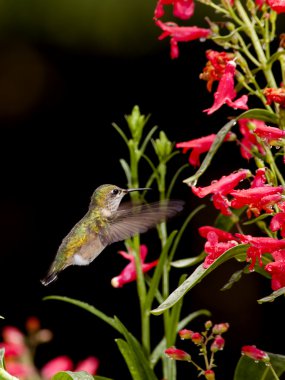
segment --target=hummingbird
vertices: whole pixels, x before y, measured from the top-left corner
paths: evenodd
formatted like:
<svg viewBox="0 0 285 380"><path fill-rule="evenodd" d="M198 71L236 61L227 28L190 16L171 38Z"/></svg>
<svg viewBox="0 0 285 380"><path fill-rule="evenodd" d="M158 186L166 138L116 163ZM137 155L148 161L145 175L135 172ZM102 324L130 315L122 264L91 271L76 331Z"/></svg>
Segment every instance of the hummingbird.
<svg viewBox="0 0 285 380"><path fill-rule="evenodd" d="M71 230L63 240L59 247L54 260L45 278L41 280L42 285L47 285L57 279L59 273L70 265L88 265L109 245L115 242L127 239L139 233L143 233L155 226L159 223L173 216L183 209L184 202L179 200L172 200L156 202L148 204L141 204L133 205L129 202L123 203L120 207L120 202L124 196L134 191L138 191L151 190L148 188L140 188L124 189L115 185L105 184L100 186L93 192L87 213L83 217Z"/></svg>

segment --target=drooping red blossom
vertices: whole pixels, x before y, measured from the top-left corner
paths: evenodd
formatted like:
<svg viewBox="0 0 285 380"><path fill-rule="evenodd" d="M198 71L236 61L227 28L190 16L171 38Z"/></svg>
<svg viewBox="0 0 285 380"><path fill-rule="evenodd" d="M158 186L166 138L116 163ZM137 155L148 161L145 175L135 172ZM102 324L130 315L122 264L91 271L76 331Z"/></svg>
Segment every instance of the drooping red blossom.
<svg viewBox="0 0 285 380"><path fill-rule="evenodd" d="M215 380L215 374L213 370L209 369L205 371L204 370L203 374L206 380Z"/></svg>
<svg viewBox="0 0 285 380"><path fill-rule="evenodd" d="M210 135L195 139L184 142L181 142L176 144L176 148L181 148L184 150L181 152L186 153L189 149L193 149L189 157L189 164L195 167L200 166L200 155L203 153L208 152L212 145L216 137L216 134L212 134ZM233 141L236 136L232 133L230 132L225 136L224 141Z"/></svg>
<svg viewBox="0 0 285 380"><path fill-rule="evenodd" d="M223 350L225 344L225 340L224 339L221 335L217 335L214 340L210 347L211 352L216 352L222 350Z"/></svg>
<svg viewBox="0 0 285 380"><path fill-rule="evenodd" d="M253 345L246 345L248 346L243 346L241 351L242 355L245 355L249 357L254 360L268 362L270 361L270 359L267 353L257 348Z"/></svg>
<svg viewBox="0 0 285 380"><path fill-rule="evenodd" d="M247 215L250 219L252 213L257 217L263 209L267 213L273 213L273 206L282 199L283 187L279 186L274 187L269 185L265 185L260 187L255 187L248 189L234 190L229 194L234 197L231 201L231 207L238 209L245 206L248 206Z"/></svg>
<svg viewBox="0 0 285 380"><path fill-rule="evenodd" d="M198 228L199 235L205 238L207 238L208 233L210 232L214 232L217 236L219 242L226 242L230 240L236 240L236 239L233 234L232 234L228 232L212 226L202 226Z"/></svg>
<svg viewBox="0 0 285 380"><path fill-rule="evenodd" d="M33 378L34 369L33 368L27 364L13 361L6 361L5 364L6 369L9 374L18 378L22 380L28 379L29 378Z"/></svg>
<svg viewBox="0 0 285 380"><path fill-rule="evenodd" d="M270 227L271 231L275 232L276 231L280 230L281 235L284 239L285 235L285 212L280 212L278 213L272 217L269 227Z"/></svg>
<svg viewBox="0 0 285 380"><path fill-rule="evenodd" d="M43 367L41 371L42 376L46 379L51 379L57 372L64 371L68 371L72 370L73 366L73 364L71 360L68 356L63 355L55 358L46 363Z"/></svg>
<svg viewBox="0 0 285 380"><path fill-rule="evenodd" d="M242 157L246 159L249 159L253 157L252 152L255 151L259 152L261 155L265 155L265 151L261 144L257 141L256 135L254 134L253 130L249 128L249 124L252 125L259 125L260 123L264 124L264 122L260 120L252 119L239 119L238 122L240 131L243 136L241 140L241 141L240 149Z"/></svg>
<svg viewBox="0 0 285 380"><path fill-rule="evenodd" d="M186 42L202 38L206 38L210 35L211 31L210 29L202 28L195 26L189 26L181 27L174 23L164 23L160 20L155 20L156 25L162 29L163 33L159 37L159 41L169 36L170 37L171 55L171 59L177 58L179 55L178 42Z"/></svg>
<svg viewBox="0 0 285 380"><path fill-rule="evenodd" d="M158 0L154 13L154 17L158 19L159 18L161 18L164 14L164 6L167 5L173 5L173 15L181 19L188 19L194 14L194 10L195 6L194 0Z"/></svg>
<svg viewBox="0 0 285 380"><path fill-rule="evenodd" d="M24 353L26 349L25 345L21 344L10 343L6 342L1 342L0 344L0 348L4 348L5 350L5 358L15 358L20 357Z"/></svg>
<svg viewBox="0 0 285 380"><path fill-rule="evenodd" d="M217 90L214 95L214 103L212 107L204 110L209 115L219 109L222 105L226 104L230 107L237 109L248 109L247 103L248 97L247 95L244 95L234 101L232 100L237 96L236 92L234 88L234 79L236 64L234 61L229 61L226 65L225 71L220 80L218 86Z"/></svg>
<svg viewBox="0 0 285 380"><path fill-rule="evenodd" d="M256 171L254 178L251 183L251 188L255 188L264 186L267 180L265 175L266 169L264 168L258 168Z"/></svg>
<svg viewBox="0 0 285 380"><path fill-rule="evenodd" d="M273 102L280 104L280 105L283 109L285 106L285 88L266 88L263 92L267 100L267 104L269 104L269 105ZM283 13L284 11L285 13L285 2L284 0L282 1L284 9ZM281 3L281 1L278 2Z"/></svg>
<svg viewBox="0 0 285 380"><path fill-rule="evenodd" d="M136 280L137 276L135 264L135 258L133 254L129 254L123 251L121 251L117 252L130 262L122 271L118 276L114 277L111 281L112 286L116 288L121 287L125 284ZM144 263L148 250L146 246L141 244L140 249L140 255L143 274L144 273L148 271L157 265L158 261L159 260L156 260L150 263Z"/></svg>
<svg viewBox="0 0 285 380"><path fill-rule="evenodd" d="M259 262L260 267L263 265L261 257L262 257L262 254L274 252L285 248L285 240L281 240L269 237L254 237L250 235L239 234L237 233L236 235L242 243L246 244L250 244L250 246L247 250L247 261L251 262L249 269L254 271L254 267L257 259Z"/></svg>
<svg viewBox="0 0 285 380"><path fill-rule="evenodd" d="M177 348L173 346L168 348L164 351L167 356L171 358L176 360L189 361L191 360L191 356L186 352Z"/></svg>
<svg viewBox="0 0 285 380"><path fill-rule="evenodd" d="M85 371L92 375L94 375L97 373L99 366L99 359L95 357L91 356L79 362L74 370L74 371L78 372L81 371Z"/></svg>
<svg viewBox="0 0 285 380"><path fill-rule="evenodd" d="M256 125L254 129L254 133L264 140L268 142L271 145L276 145L276 140L278 145L278 140L283 139L285 138L285 131L280 129L276 127L271 127L264 124L259 123L259 125Z"/></svg>
<svg viewBox="0 0 285 380"><path fill-rule="evenodd" d="M285 12L285 1L283 0L267 0L267 4L269 5L271 9L278 13L278 14L283 13Z"/></svg>
<svg viewBox="0 0 285 380"><path fill-rule="evenodd" d="M285 249L280 249L280 250L273 252L272 253L272 257L273 257L275 261L270 263L265 266L265 270L271 275L271 286L274 291L279 289L285 286Z"/></svg>
<svg viewBox="0 0 285 380"><path fill-rule="evenodd" d="M218 237L218 236L214 231L210 231L207 235L207 241L205 244L204 249L207 254L208 254L205 259L203 265L204 268L206 269L219 257L225 252L229 249L239 244L237 242L236 240L232 240L219 242Z"/></svg>
<svg viewBox="0 0 285 380"><path fill-rule="evenodd" d="M13 326L4 326L2 332L3 339L6 343L10 343L18 345L23 345L25 344L24 340L24 336L22 332L17 328Z"/></svg>
<svg viewBox="0 0 285 380"><path fill-rule="evenodd" d="M214 325L212 330L213 334L221 334L227 332L229 328L229 323L219 323Z"/></svg>
<svg viewBox="0 0 285 380"><path fill-rule="evenodd" d="M213 81L219 81L222 77L225 72L226 64L230 61L234 59L234 54L232 53L213 51L215 50L206 50L206 57L208 60L205 67L204 66L203 72L199 76L200 79L207 81L207 90L211 93Z"/></svg>

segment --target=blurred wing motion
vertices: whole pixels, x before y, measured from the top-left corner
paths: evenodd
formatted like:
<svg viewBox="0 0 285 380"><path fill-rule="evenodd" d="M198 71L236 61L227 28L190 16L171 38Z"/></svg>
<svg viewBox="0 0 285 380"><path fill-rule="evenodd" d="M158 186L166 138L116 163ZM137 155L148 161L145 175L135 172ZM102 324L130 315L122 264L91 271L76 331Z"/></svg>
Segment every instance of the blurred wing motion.
<svg viewBox="0 0 285 380"><path fill-rule="evenodd" d="M108 224L99 234L102 245L108 245L118 241L127 239L139 233L143 233L160 223L174 216L183 209L184 202L179 200L172 200L168 201L163 201L154 203L128 207L124 203L112 217Z"/></svg>

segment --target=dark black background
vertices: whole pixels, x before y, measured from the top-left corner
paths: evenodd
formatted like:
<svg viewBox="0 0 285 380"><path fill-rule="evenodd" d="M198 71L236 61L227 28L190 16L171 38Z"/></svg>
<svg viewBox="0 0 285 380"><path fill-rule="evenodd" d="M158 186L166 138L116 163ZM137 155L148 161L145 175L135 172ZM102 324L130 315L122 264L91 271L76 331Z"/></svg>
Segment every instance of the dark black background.
<svg viewBox="0 0 285 380"><path fill-rule="evenodd" d="M91 194L97 186L107 182L126 187L126 180L118 159L128 157L126 147L110 123L115 122L127 130L124 114L130 114L134 105L139 105L142 113L151 114L149 126L158 125L172 141L184 141L217 131L235 111L222 109L209 118L201 111L212 104L212 97L207 94L205 84L198 77L205 63L204 52L211 44L197 42L181 45L181 58L172 62L170 58L168 42L162 43L155 40L159 32L151 25L152 9L148 6L141 20L146 21L145 30L129 29L129 33L116 44L111 38L101 39L102 46L83 39L69 44L52 38L39 27L27 28L27 15L9 13L11 22L2 35L0 51L0 114L1 196L0 200L1 262L1 313L5 318L1 325L10 324L23 329L26 318L31 315L39 316L43 327L53 330L54 341L39 348L36 358L39 367L54 356L67 354L76 362L92 354L100 358L100 375L121 379L131 378L113 340L119 335L100 320L75 306L55 301L42 301L44 296L55 294L68 296L90 303L110 316L117 315L135 335L139 337L139 314L134 283L120 289L113 289L109 281L123 269L126 263L116 252L124 247L121 242L107 248L90 266L69 268L61 274L57 282L46 288L39 281L45 274L62 239L87 210ZM229 262L214 272L184 298L183 316L200 308L210 309L214 323L229 322L231 327L226 336L225 351L217 355L222 379L230 379L240 354L240 347L245 344L254 344L265 350L284 354L283 340L283 299L271 304L258 305L256 300L270 293L270 282L255 274L247 276L226 293L219 291L233 271L240 268L237 263ZM197 229L200 225L213 223L216 213L207 199L207 206L190 225L177 252L177 259L200 254L204 241L197 236ZM201 178L201 185L248 164L239 157L238 148L230 142L218 154L211 169ZM171 223L171 228L178 228L186 214L201 203L181 181L194 172L189 167L179 179L173 195L186 201L185 214ZM149 246L149 261L157 257L158 244L154 232L150 232L141 239ZM180 154L169 168L169 179L188 157ZM162 317L153 317L154 328L153 341L160 339ZM188 378L189 365L178 363L179 379ZM184 270L173 270L172 290L181 273L191 273L191 267ZM202 319L187 327L198 330L206 319ZM186 343L177 341L177 346L188 349ZM114 25L106 19L109 32L113 30ZM63 22L62 32L71 33Z"/></svg>

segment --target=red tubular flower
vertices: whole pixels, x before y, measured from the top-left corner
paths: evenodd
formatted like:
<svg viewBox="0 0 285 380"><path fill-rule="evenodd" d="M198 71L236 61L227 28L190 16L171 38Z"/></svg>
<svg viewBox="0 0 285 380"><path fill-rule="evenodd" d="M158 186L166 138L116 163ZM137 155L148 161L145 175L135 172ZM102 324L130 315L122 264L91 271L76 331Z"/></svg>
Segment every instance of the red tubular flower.
<svg viewBox="0 0 285 380"><path fill-rule="evenodd" d="M217 90L214 95L214 103L212 107L204 110L209 115L218 110L224 103L231 107L235 109L248 109L248 106L246 105L248 98L246 95L244 95L234 101L233 100L236 96L236 92L234 88L234 77L236 65L234 61L229 61L226 66L225 71L220 80L218 86Z"/></svg>
<svg viewBox="0 0 285 380"><path fill-rule="evenodd" d="M207 254L208 254L204 261L203 266L206 269L219 257L225 252L229 249L239 244L234 240L230 240L226 242L219 242L218 240L218 236L214 231L210 231L207 235L207 241L205 244L204 249Z"/></svg>
<svg viewBox="0 0 285 380"><path fill-rule="evenodd" d="M271 145L276 145L276 141L278 145L278 140L285 138L285 131L275 127L266 126L264 122L263 124L259 123L254 129L254 133L264 140L265 140Z"/></svg>
<svg viewBox="0 0 285 380"><path fill-rule="evenodd" d="M274 257L275 262L270 263L265 266L265 270L270 274L272 278L271 283L272 290L277 290L285 286L285 252L284 248L274 252L272 252L273 259Z"/></svg>
<svg viewBox="0 0 285 380"><path fill-rule="evenodd" d="M28 365L28 364L10 361L7 361L5 364L7 372L11 375L22 380L29 379L33 378L34 372L34 371L33 367Z"/></svg>
<svg viewBox="0 0 285 380"><path fill-rule="evenodd" d="M238 209L245 206L248 206L247 214L249 218L252 212L256 217L260 215L261 210L271 214L273 205L280 201L282 198L283 187L279 186L275 187L266 185L259 187L254 187L249 189L235 190L229 193L234 197L231 201L231 207Z"/></svg>
<svg viewBox="0 0 285 380"><path fill-rule="evenodd" d="M212 89L212 85L214 81L219 81L222 77L225 71L226 65L229 61L234 59L234 54L230 53L214 51L215 50L207 50L206 53L206 57L208 61L204 69L203 68L203 73L200 74L199 78L207 81L207 89L210 93Z"/></svg>
<svg viewBox="0 0 285 380"><path fill-rule="evenodd" d="M189 149L193 149L189 157L189 163L193 166L195 167L200 166L200 155L205 152L209 151L210 148L216 137L216 134L210 134L212 135L205 136L200 138L178 143L176 145L177 148L183 148L183 153L186 153ZM230 131L225 137L224 141L230 141L234 140L236 136L232 133Z"/></svg>
<svg viewBox="0 0 285 380"><path fill-rule="evenodd" d="M256 170L256 173L254 178L251 183L251 188L261 187L265 185L266 181L265 168L260 168Z"/></svg>
<svg viewBox="0 0 285 380"><path fill-rule="evenodd" d="M73 366L73 364L70 358L66 356L59 356L55 358L54 358L44 365L41 371L42 376L46 379L50 379L58 372L63 371L67 371L72 370Z"/></svg>
<svg viewBox="0 0 285 380"><path fill-rule="evenodd" d="M270 223L270 229L274 232L278 230L280 230L281 234L282 237L285 238L285 212L280 212L273 216Z"/></svg>
<svg viewBox="0 0 285 380"><path fill-rule="evenodd" d="M252 158L252 152L253 150L257 150L261 155L265 155L265 151L260 143L258 143L256 136L253 132L249 127L249 124L257 125L264 124L264 122L260 120L252 119L239 119L238 122L240 131L243 136L241 140L241 144L240 148L241 154L243 158L248 159Z"/></svg>
<svg viewBox="0 0 285 380"><path fill-rule="evenodd" d="M96 375L99 365L99 359L95 357L91 356L78 363L74 371L85 371L92 375Z"/></svg>
<svg viewBox="0 0 285 380"><path fill-rule="evenodd" d="M201 226L203 227L199 227L198 231L201 237L207 238L208 233L210 232L214 232L217 236L219 242L226 242L230 240L236 240L236 238L230 233L221 229L210 226Z"/></svg>
<svg viewBox="0 0 285 380"><path fill-rule="evenodd" d="M285 248L285 240L279 240L274 238L268 237L253 237L250 235L237 234L236 235L240 240L241 242L247 244L251 244L247 251L247 261L251 261L250 270L254 270L254 266L258 258L259 262L259 266L263 266L261 258L262 254L267 253L271 253Z"/></svg>
<svg viewBox="0 0 285 380"><path fill-rule="evenodd" d="M125 284L136 280L137 277L135 264L135 260L134 256L123 251L119 251L118 253L122 255L125 259L129 260L130 262L122 271L118 276L114 277L111 281L112 286L116 288L121 287ZM144 263L147 253L147 248L145 245L141 245L140 248L140 256L142 265L142 269L143 273L147 272L155 266L157 265L158 261L159 260L156 260L150 263Z"/></svg>
<svg viewBox="0 0 285 380"><path fill-rule="evenodd" d="M13 326L5 326L3 329L2 334L3 338L6 343L10 343L18 345L24 345L24 336L22 332L20 330Z"/></svg>
<svg viewBox="0 0 285 380"><path fill-rule="evenodd" d="M177 58L179 55L178 42L186 42L191 41L197 39L204 38L208 37L211 32L211 29L200 28L196 26L182 27L177 26L175 23L164 23L160 20L156 20L155 22L157 26L161 28L163 32L159 38L161 40L169 36L170 36L171 54L171 58Z"/></svg>
<svg viewBox="0 0 285 380"><path fill-rule="evenodd" d="M279 89L273 88L266 88L263 92L267 99L267 104L269 104L269 105L273 102L279 103L282 108L284 108L285 106L285 88L277 88ZM285 11L285 1L283 0L277 2L280 4L282 3L283 11L284 13ZM268 0L268 2L277 3L276 1Z"/></svg>
<svg viewBox="0 0 285 380"><path fill-rule="evenodd" d="M178 360L187 361L191 361L191 356L186 352L182 350L175 348L177 347L172 346L164 351L167 356L173 359Z"/></svg>
<svg viewBox="0 0 285 380"><path fill-rule="evenodd" d="M164 6L167 5L173 5L173 15L181 19L189 19L194 13L194 11L195 5L193 0L158 0L155 10L154 14L155 18L161 18L164 14Z"/></svg>
<svg viewBox="0 0 285 380"><path fill-rule="evenodd" d="M210 348L211 352L216 352L222 350L223 350L225 342L224 338L220 335L217 335L214 340L213 343L212 343Z"/></svg>
<svg viewBox="0 0 285 380"><path fill-rule="evenodd" d="M257 348L255 347L257 346L253 346L247 345L249 346L243 346L241 351L242 355L245 355L249 357L254 360L268 362L270 361L270 359L267 353Z"/></svg>
<svg viewBox="0 0 285 380"><path fill-rule="evenodd" d="M278 13L278 14L283 13L285 12L285 1L283 0L267 0L267 4L269 5L271 9Z"/></svg>

